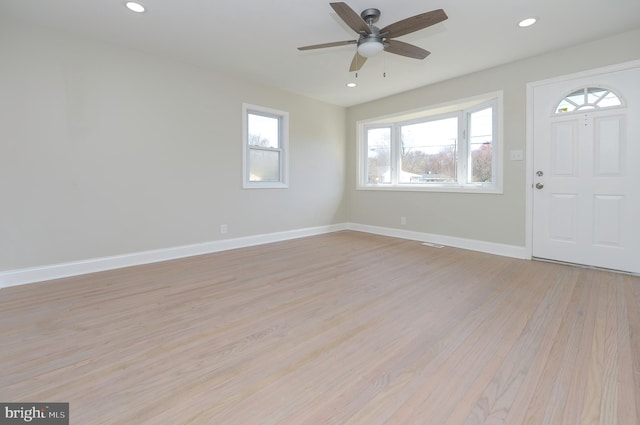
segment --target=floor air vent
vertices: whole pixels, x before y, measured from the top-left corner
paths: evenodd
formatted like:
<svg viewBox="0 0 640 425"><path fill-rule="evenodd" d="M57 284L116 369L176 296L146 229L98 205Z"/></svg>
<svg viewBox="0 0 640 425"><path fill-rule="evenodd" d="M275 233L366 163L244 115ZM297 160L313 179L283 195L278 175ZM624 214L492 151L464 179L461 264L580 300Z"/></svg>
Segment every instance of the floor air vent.
<svg viewBox="0 0 640 425"><path fill-rule="evenodd" d="M423 242L422 245L431 247L436 248L442 248L445 246L443 245L430 242Z"/></svg>

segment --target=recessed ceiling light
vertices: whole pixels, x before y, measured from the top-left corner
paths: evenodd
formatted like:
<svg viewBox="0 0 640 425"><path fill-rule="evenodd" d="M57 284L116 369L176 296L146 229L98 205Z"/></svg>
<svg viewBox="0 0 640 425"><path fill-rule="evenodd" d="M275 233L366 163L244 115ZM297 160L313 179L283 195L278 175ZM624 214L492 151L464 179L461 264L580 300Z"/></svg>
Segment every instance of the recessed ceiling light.
<svg viewBox="0 0 640 425"><path fill-rule="evenodd" d="M145 11L145 7L140 4L135 2L130 1L126 3L126 7L132 11L137 13L141 13Z"/></svg>
<svg viewBox="0 0 640 425"><path fill-rule="evenodd" d="M534 24L538 20L535 18L528 18L523 20L518 23L518 26L522 28L528 27Z"/></svg>
<svg viewBox="0 0 640 425"><path fill-rule="evenodd" d="M350 82L346 84L347 87L352 88L353 88L357 86L357 84L353 82Z"/></svg>

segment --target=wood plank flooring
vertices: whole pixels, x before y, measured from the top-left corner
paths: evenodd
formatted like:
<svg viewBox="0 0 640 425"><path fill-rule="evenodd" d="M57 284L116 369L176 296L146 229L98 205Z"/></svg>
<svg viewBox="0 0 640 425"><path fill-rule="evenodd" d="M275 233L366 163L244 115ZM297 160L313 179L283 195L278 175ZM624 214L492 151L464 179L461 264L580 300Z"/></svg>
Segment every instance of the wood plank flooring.
<svg viewBox="0 0 640 425"><path fill-rule="evenodd" d="M634 425L640 422L640 278L591 269L508 258L450 248L430 248L415 242L355 232L340 232L331 234L0 290L0 401L70 402L71 424L172 424L327 424L560 425Z"/></svg>

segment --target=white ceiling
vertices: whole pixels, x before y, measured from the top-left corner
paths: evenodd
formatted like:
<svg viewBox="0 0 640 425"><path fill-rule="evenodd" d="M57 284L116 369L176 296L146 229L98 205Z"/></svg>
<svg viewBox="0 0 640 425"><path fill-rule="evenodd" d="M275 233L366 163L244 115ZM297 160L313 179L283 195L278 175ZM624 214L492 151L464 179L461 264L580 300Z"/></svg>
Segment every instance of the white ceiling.
<svg viewBox="0 0 640 425"><path fill-rule="evenodd" d="M269 85L338 105L349 106L538 54L640 27L640 0L348 0L347 4L357 12L373 7L381 10L382 14L377 26L381 27L413 15L440 8L445 10L450 19L432 27L398 38L430 51L432 55L421 61L387 53L369 60L356 77L347 70L355 50L354 45L302 52L296 49L300 46L358 38L337 16L326 0L139 0L148 10L142 14L135 14L124 7L124 0L1 0L0 16L64 30L83 37L91 37L167 56L225 73L242 76ZM538 17L538 24L526 29L517 28L518 20L530 16ZM359 86L349 90L345 84L355 80Z"/></svg>

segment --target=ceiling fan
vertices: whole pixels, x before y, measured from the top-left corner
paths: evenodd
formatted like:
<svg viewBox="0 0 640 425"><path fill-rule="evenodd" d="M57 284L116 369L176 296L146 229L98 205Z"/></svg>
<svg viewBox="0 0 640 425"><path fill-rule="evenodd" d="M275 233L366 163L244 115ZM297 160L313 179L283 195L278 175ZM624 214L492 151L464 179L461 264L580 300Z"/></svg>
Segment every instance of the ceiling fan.
<svg viewBox="0 0 640 425"><path fill-rule="evenodd" d="M342 20L360 36L357 40L350 40L299 47L299 51L355 44L357 45L357 51L351 63L350 71L358 71L363 66L367 59L384 51L416 59L425 59L431 52L410 44L393 39L437 24L449 18L443 10L439 9L417 15L404 19L380 29L373 24L378 21L381 13L378 9L372 8L366 9L359 15L344 2L335 2L329 4Z"/></svg>

